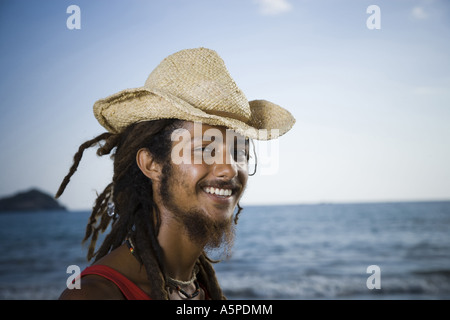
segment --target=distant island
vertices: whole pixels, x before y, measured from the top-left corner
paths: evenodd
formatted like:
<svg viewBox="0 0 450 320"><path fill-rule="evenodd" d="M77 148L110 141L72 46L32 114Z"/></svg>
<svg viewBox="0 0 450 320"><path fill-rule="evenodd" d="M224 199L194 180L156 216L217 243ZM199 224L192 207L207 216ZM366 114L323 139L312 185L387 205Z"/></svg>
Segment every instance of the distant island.
<svg viewBox="0 0 450 320"><path fill-rule="evenodd" d="M0 212L13 212L17 211L24 212L36 211L49 210L59 210L66 211L67 209L63 206L58 203L52 196L41 191L37 189L31 189L31 190L18 193L14 195L6 197L0 199Z"/></svg>

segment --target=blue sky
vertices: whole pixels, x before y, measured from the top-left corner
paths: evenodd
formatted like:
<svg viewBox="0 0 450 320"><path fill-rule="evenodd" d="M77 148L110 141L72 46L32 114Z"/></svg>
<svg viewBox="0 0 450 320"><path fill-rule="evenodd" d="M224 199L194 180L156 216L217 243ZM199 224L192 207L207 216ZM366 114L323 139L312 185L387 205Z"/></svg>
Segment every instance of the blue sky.
<svg viewBox="0 0 450 320"><path fill-rule="evenodd" d="M298 119L294 129L279 140L279 169L276 174L251 177L242 204L259 204L450 199L450 2L442 0L337 1L325 0L264 0L76 1L50 0L41 1L3 0L0 4L1 76L0 83L0 197L35 186L53 194L72 163L72 157L80 144L104 131L94 118L92 108L95 101L123 89L142 86L148 75L164 57L184 48L206 47L216 50L224 60L232 76L249 99L267 99L287 108ZM72 209L90 208L96 196L110 181L112 172L111 160L107 157L98 158L93 149L86 152L79 168L60 201ZM81 8L81 30L68 30L66 8L73 3ZM369 30L366 25L367 7L374 4L380 7L381 29Z"/></svg>

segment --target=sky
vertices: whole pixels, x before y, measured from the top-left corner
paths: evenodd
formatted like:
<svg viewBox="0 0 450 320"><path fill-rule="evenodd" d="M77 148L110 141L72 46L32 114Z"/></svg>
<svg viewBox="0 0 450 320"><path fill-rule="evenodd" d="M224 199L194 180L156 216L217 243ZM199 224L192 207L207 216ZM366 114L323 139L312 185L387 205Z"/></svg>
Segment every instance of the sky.
<svg viewBox="0 0 450 320"><path fill-rule="evenodd" d="M258 143L258 150L270 156L257 174L251 178L241 204L285 204L310 203L450 200L450 2L443 0L341 0L183 0L125 1L45 0L41 1L1 0L0 5L0 97L0 197L36 187L51 194L55 193L72 163L73 156L81 143L105 131L93 116L92 107L95 101L124 89L142 86L150 72L167 56L182 49L204 47L215 50L223 59L230 73L249 100L266 99L288 109L297 120L294 128L274 143ZM97 157L94 149L88 149L77 171L59 201L72 210L90 209L97 195L112 179L112 160L108 157ZM80 7L80 29L67 28L74 12L66 10L71 4ZM380 11L367 10L374 4Z"/></svg>

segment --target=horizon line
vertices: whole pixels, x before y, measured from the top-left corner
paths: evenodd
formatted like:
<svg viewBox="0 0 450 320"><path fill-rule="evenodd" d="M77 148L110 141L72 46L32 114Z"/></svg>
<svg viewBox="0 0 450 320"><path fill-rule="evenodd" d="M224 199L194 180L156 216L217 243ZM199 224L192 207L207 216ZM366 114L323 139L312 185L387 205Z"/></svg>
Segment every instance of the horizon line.
<svg viewBox="0 0 450 320"><path fill-rule="evenodd" d="M377 204L384 204L417 203L431 203L446 202L450 202L450 198L445 199L431 199L409 200L369 200L339 201L301 202L270 203L256 204L258 203L244 203L240 205L244 208L247 207L257 207L296 206L308 205L312 206L317 205L338 205ZM66 207L67 211L71 212L82 211L91 211L93 208L89 208L71 209Z"/></svg>

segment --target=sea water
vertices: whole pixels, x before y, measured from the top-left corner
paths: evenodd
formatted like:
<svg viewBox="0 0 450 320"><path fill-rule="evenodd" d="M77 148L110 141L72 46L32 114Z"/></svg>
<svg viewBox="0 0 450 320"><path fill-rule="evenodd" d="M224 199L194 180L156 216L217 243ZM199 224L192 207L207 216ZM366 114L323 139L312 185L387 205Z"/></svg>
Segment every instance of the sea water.
<svg viewBox="0 0 450 320"><path fill-rule="evenodd" d="M246 206L241 214L236 229L236 236L231 258L214 265L220 283L228 299L450 299L450 202L404 202L398 203L333 204L270 206ZM90 212L45 212L7 213L0 214L0 243L2 248L0 258L0 299L56 299L66 287L66 280L71 274L66 272L69 266L76 265L82 269L89 264L86 260L87 246L81 243ZM370 286L375 276L379 289ZM378 266L376 274L367 267ZM213 258L220 257L219 253L211 252Z"/></svg>

